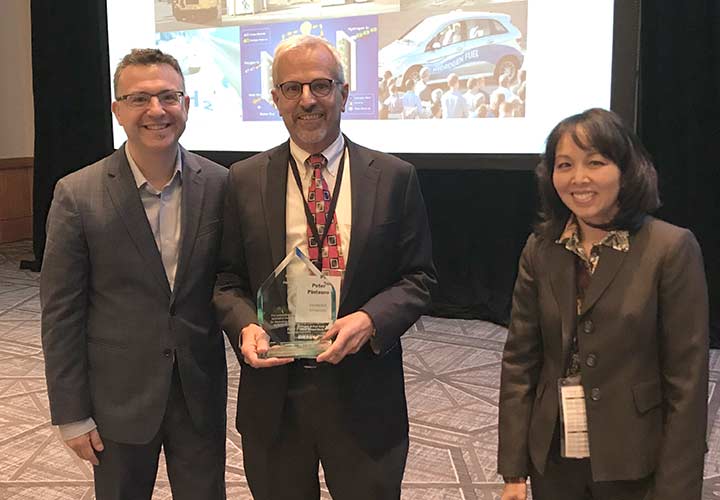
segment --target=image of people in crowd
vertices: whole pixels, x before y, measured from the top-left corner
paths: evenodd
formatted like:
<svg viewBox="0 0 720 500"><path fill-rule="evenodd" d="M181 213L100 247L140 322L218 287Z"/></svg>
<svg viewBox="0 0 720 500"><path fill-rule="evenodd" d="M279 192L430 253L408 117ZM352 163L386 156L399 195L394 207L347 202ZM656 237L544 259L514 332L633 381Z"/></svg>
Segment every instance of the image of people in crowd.
<svg viewBox="0 0 720 500"><path fill-rule="evenodd" d="M431 72L424 66L419 72L416 79L409 78L402 82L402 75L395 75L386 70L378 88L378 119L422 119L439 118L446 119L469 118L516 118L525 116L526 70L521 68L515 75L502 74L495 83L489 78L472 76L464 80L455 73L451 73L443 84L427 84Z"/></svg>

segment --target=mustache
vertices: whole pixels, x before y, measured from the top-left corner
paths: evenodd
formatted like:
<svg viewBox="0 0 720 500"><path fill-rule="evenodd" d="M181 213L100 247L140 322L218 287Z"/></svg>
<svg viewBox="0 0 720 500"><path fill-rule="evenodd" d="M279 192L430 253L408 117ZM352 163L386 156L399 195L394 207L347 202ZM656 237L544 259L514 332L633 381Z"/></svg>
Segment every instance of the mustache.
<svg viewBox="0 0 720 500"><path fill-rule="evenodd" d="M308 110L303 110L298 112L293 115L297 119L307 116L316 115L323 115L325 114L322 110L315 107L312 108Z"/></svg>

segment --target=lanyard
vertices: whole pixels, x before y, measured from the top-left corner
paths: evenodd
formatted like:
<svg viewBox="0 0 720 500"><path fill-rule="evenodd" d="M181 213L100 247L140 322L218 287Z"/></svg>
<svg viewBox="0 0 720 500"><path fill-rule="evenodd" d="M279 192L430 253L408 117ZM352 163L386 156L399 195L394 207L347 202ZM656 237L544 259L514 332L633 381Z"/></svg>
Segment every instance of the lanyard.
<svg viewBox="0 0 720 500"><path fill-rule="evenodd" d="M318 243L318 261L313 263L322 271L322 249L335 213L337 202L339 196L344 167L345 153L345 148L344 146L337 173L335 183L329 208L326 214L326 221L325 228L322 235L320 235L314 218L309 208L302 185L297 163L291 153L289 159L294 178L304 202L304 206L307 223L311 231L313 236Z"/></svg>

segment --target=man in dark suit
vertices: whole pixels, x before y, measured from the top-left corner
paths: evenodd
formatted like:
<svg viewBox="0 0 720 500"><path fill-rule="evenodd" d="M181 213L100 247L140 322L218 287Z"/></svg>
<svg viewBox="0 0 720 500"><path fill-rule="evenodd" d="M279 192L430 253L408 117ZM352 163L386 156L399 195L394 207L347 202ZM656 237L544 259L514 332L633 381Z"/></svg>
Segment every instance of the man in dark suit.
<svg viewBox="0 0 720 500"><path fill-rule="evenodd" d="M179 147L178 140L185 128L189 105L179 64L173 57L154 49L134 50L121 61L115 73L113 112L128 136L125 145L111 155L58 181L48 219L47 241L41 277L42 337L52 423L59 426L64 441L83 459L93 463L97 500L150 499L153 491L160 449L164 449L174 499L224 499L226 369L222 334L215 321L211 301L220 236L226 169Z"/></svg>
<svg viewBox="0 0 720 500"><path fill-rule="evenodd" d="M273 67L273 98L290 134L290 141L232 166L228 181L220 266L214 299L221 324L238 352L242 368L238 400L237 426L242 435L245 472L255 500L308 499L319 498L318 465L321 461L328 487L334 499L398 499L408 448L408 420L404 388L400 336L427 310L436 278L431 256L431 240L425 209L414 168L398 158L356 145L340 134L340 117L349 93L339 56L333 47L318 37L304 36L284 40L276 49ZM309 363L299 360L257 357L268 349L268 335L257 325L255 298L259 286L295 246L310 256L322 270L343 275L337 320L324 337L335 340L330 348ZM307 197L326 203L312 215L306 214ZM318 222L318 238L312 227Z"/></svg>

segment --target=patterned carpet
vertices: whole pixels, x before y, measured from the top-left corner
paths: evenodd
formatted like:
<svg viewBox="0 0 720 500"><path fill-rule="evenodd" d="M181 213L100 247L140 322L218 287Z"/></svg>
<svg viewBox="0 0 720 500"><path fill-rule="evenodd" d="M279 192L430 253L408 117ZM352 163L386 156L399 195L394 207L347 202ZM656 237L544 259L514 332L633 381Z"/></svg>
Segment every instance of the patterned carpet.
<svg viewBox="0 0 720 500"><path fill-rule="evenodd" d="M404 338L406 385L410 412L411 442L401 500L498 500L502 481L496 474L497 405L501 351L506 333L505 329L487 322L423 317ZM40 339L38 286L39 274L18 270L19 260L32 258L29 241L0 245L0 500L93 500L91 468L66 448L50 424ZM720 377L720 355L715 350L711 354L711 378L709 403L711 427L706 463L704 500L720 499L720 395L715 393L716 382ZM227 441L227 473L228 499L251 499L244 477L239 435L230 426ZM240 371L232 353L228 350L230 377L229 422L234 422L236 389ZM162 461L153 499L170 499L171 495ZM322 498L331 498L326 490Z"/></svg>

